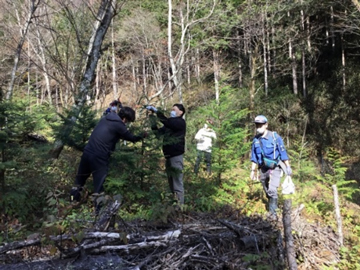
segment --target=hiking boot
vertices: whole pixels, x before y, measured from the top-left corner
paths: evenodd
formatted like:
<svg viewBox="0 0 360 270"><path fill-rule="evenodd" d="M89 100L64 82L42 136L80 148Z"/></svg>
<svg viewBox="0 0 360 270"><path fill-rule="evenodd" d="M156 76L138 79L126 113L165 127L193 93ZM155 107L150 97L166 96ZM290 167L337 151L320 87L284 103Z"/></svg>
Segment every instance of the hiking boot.
<svg viewBox="0 0 360 270"><path fill-rule="evenodd" d="M276 213L267 212L265 216L265 219L271 222L274 221L278 221L278 218Z"/></svg>
<svg viewBox="0 0 360 270"><path fill-rule="evenodd" d="M277 198L273 198L271 197L269 198L268 211L271 213L276 215L276 211L278 207L277 206Z"/></svg>
<svg viewBox="0 0 360 270"><path fill-rule="evenodd" d="M75 187L73 187L70 192L70 201L73 202L79 202L81 199L81 193L83 190L83 188L79 186Z"/></svg>

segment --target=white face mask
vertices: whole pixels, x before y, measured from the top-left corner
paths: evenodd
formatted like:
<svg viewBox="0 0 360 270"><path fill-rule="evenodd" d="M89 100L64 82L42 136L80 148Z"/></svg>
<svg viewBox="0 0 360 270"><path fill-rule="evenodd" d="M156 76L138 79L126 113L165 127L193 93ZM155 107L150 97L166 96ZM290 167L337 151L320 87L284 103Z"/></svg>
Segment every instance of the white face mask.
<svg viewBox="0 0 360 270"><path fill-rule="evenodd" d="M172 117L176 117L177 115L176 116L176 111L171 111L170 116Z"/></svg>
<svg viewBox="0 0 360 270"><path fill-rule="evenodd" d="M111 111L117 111L117 106L112 106L111 109Z"/></svg>
<svg viewBox="0 0 360 270"><path fill-rule="evenodd" d="M256 130L258 134L264 134L266 129L265 127L260 127L262 128L257 128L257 130Z"/></svg>

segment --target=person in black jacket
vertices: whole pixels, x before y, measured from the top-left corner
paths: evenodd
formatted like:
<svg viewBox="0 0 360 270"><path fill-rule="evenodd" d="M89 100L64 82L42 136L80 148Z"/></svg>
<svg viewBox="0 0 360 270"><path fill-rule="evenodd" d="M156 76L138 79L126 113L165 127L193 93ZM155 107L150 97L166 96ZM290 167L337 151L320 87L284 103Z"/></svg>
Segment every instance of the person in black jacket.
<svg viewBox="0 0 360 270"><path fill-rule="evenodd" d="M162 148L164 156L166 160L165 167L171 192L173 193L180 204L184 204L183 170L183 155L185 151L185 145L186 123L182 116L185 114L185 107L181 104L174 104L169 118L165 117L164 113L152 106L147 106L146 109L156 113L158 118L163 125L160 129L156 125L152 125L152 130L156 131L158 134L163 135L163 146Z"/></svg>
<svg viewBox="0 0 360 270"><path fill-rule="evenodd" d="M94 129L83 152L76 177L75 184L70 193L71 201L80 201L81 197L81 193L88 177L92 174L93 178L94 194L99 194L104 191L103 185L108 172L109 159L111 154L115 149L116 144L119 139L135 142L142 140L145 136L135 136L127 129L126 124L127 123L135 121L135 111L131 108L126 106L121 108L118 114L115 112L111 112L102 118Z"/></svg>

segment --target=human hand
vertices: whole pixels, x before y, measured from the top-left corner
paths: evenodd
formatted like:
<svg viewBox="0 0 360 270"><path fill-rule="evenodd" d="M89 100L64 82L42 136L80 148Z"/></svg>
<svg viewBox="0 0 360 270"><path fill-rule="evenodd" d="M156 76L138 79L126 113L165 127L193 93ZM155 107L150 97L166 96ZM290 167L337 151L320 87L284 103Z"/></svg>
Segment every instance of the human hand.
<svg viewBox="0 0 360 270"><path fill-rule="evenodd" d="M150 106L146 106L146 109L154 112L157 112L157 110L154 106L148 105Z"/></svg>
<svg viewBox="0 0 360 270"><path fill-rule="evenodd" d="M287 165L286 170L287 175L291 176L292 174L292 170L290 166L288 166Z"/></svg>
<svg viewBox="0 0 360 270"><path fill-rule="evenodd" d="M256 177L255 170L251 170L250 177L251 180L256 180Z"/></svg>

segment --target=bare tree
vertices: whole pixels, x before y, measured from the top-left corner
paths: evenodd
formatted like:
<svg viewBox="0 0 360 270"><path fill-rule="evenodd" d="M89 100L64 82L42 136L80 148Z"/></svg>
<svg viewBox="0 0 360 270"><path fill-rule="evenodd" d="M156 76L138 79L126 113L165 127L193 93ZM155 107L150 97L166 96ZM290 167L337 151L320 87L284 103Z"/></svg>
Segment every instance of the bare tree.
<svg viewBox="0 0 360 270"><path fill-rule="evenodd" d="M64 142L61 138L68 136L71 132L84 104L91 93L92 86L95 80L96 68L101 55L101 47L107 31L113 18L117 13L121 7L126 1L122 1L120 6L117 0L102 0L97 14L93 30L93 34L90 39L87 52L87 58L82 79L80 83L79 90L75 103L69 116L70 121L66 122L61 135L55 142L54 147L50 153L53 158L58 158L64 146Z"/></svg>
<svg viewBox="0 0 360 270"><path fill-rule="evenodd" d="M6 100L10 100L12 96L13 92L14 83L16 78L16 72L18 68L19 63L23 47L28 31L29 28L34 16L35 12L38 7L40 3L40 0L29 0L27 5L29 9L25 11L24 11L26 18L25 17L25 22L22 21L22 15L23 15L20 11L18 5L17 7L16 2L12 2L15 10L18 23L18 24L20 28L20 39L17 46L14 58L14 64L12 69L11 74L10 80L6 95Z"/></svg>
<svg viewBox="0 0 360 270"><path fill-rule="evenodd" d="M171 79L178 94L180 103L183 103L182 90L181 86L182 84L182 70L185 57L189 50L190 42L191 38L190 31L192 27L207 20L213 13L217 3L217 0L207 1L206 0L193 2L188 0L178 6L178 10L179 22L173 22L173 12L172 0L168 0L168 54L171 70ZM178 44L173 41L173 24L177 24L181 30L180 36ZM197 19L196 15L200 10L204 10L208 5L210 4L209 10L205 16L198 18ZM176 53L174 52L176 47Z"/></svg>

